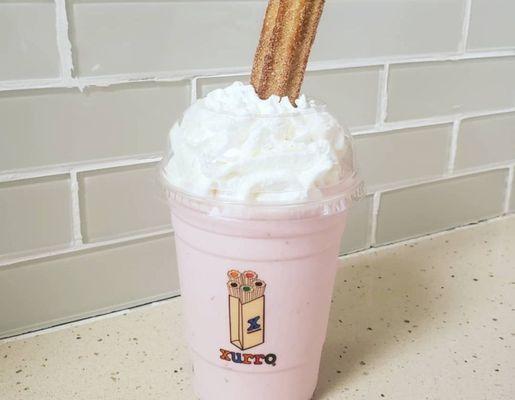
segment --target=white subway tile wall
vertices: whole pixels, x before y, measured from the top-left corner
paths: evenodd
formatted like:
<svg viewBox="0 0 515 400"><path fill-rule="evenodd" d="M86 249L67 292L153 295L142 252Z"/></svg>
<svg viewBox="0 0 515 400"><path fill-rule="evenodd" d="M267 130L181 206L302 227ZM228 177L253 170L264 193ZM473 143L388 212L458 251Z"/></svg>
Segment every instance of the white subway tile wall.
<svg viewBox="0 0 515 400"><path fill-rule="evenodd" d="M313 98L327 105L328 109L340 120L345 122L346 126L354 130L369 128L375 125L377 112L377 102L381 69L377 66L367 68L356 68L307 72L303 86L303 91ZM238 76L202 79L198 80L199 96L204 96L210 91L227 86L236 79L248 83L250 77L246 76Z"/></svg>
<svg viewBox="0 0 515 400"><path fill-rule="evenodd" d="M507 173L507 169L503 169L415 186L384 193L381 197L381 204L378 213L376 243L388 243L411 237L418 236L500 215L503 211L503 203L505 196Z"/></svg>
<svg viewBox="0 0 515 400"><path fill-rule="evenodd" d="M391 66L388 93L388 121L394 121L429 118L436 116L477 112L484 110L494 110L515 107L515 57L503 57L501 58L475 59L468 60L404 64Z"/></svg>
<svg viewBox="0 0 515 400"><path fill-rule="evenodd" d="M69 178L66 174L42 178L0 183L0 259L12 254L26 253L34 251L68 246L72 241L72 230L70 182Z"/></svg>
<svg viewBox="0 0 515 400"><path fill-rule="evenodd" d="M414 182L429 178L442 176L446 170L448 162L448 151L452 129L451 124L417 128L397 130L384 133L379 133L355 136L355 144L358 168L369 189L380 188L395 184Z"/></svg>
<svg viewBox="0 0 515 400"><path fill-rule="evenodd" d="M156 172L156 165L166 151L169 128L191 101L211 90L248 77L266 1L138 0L24 0L0 2L0 213L0 337L151 301L179 293L169 215ZM367 184L367 195L350 210L347 232L340 249L346 253L458 226L515 211L515 45L514 2L510 0L381 0L328 0L302 91L322 101L355 135L357 163Z"/></svg>
<svg viewBox="0 0 515 400"><path fill-rule="evenodd" d="M250 79L250 75L233 75L231 76L224 76L209 78L201 78L197 80L197 97L199 98L204 97L210 92L217 89L223 88L229 85L235 81L239 81L248 84Z"/></svg>
<svg viewBox="0 0 515 400"><path fill-rule="evenodd" d="M79 175L79 188L82 219L82 235L85 242L92 242L120 237L138 233L154 231L171 227L168 205L159 178L158 169L155 164L140 165L85 172Z"/></svg>
<svg viewBox="0 0 515 400"><path fill-rule="evenodd" d="M303 91L312 97L325 103L330 111L340 120L353 130L364 129L375 125L377 112L377 102L381 69L377 67L371 67L367 68L361 68L341 70L319 71L308 73L303 86Z"/></svg>
<svg viewBox="0 0 515 400"><path fill-rule="evenodd" d="M346 227L347 234L343 236L341 246L341 252L344 254L367 248L370 246L370 231L371 217L373 206L373 196L370 195L365 197L355 204L353 206L349 212Z"/></svg>
<svg viewBox="0 0 515 400"><path fill-rule="evenodd" d="M129 243L119 246L111 246L27 262L2 268L0 283L0 316L0 331L5 336L33 330L46 326L128 307L126 306L149 302L176 295L178 284L174 252L174 242L169 235Z"/></svg>
<svg viewBox="0 0 515 400"><path fill-rule="evenodd" d="M163 152L166 148L168 129L189 102L189 86L187 82L158 84L151 83L139 83L131 85L118 85L106 88L94 87L88 88L81 92L76 89L47 89L0 92L0 170L11 170L108 159Z"/></svg>
<svg viewBox="0 0 515 400"><path fill-rule="evenodd" d="M463 169L479 167L484 165L511 162L515 162L515 113L508 113L491 116L481 117L463 120L461 124L458 140L456 159L456 169Z"/></svg>
<svg viewBox="0 0 515 400"><path fill-rule="evenodd" d="M317 41L313 50L313 61L370 58L400 56L409 56L456 52L462 38L462 27L466 0L422 0L414 1L392 0L328 0L321 21Z"/></svg>
<svg viewBox="0 0 515 400"><path fill-rule="evenodd" d="M75 55L79 75L97 75L135 73L151 73L163 71L177 71L206 70L249 66L260 29L262 15L266 4L262 1L229 1L221 3L217 1L189 1L185 2L169 1L147 2L90 1L71 0L71 14L73 18L73 39L77 50Z"/></svg>
<svg viewBox="0 0 515 400"><path fill-rule="evenodd" d="M468 42L468 49L473 50L504 49L513 49L515 41L515 30L513 26L515 18L515 2L512 0L472 0L472 9Z"/></svg>
<svg viewBox="0 0 515 400"><path fill-rule="evenodd" d="M45 1L35 0L12 1L0 2L0 52L0 80L10 80L40 78L59 78L59 60L57 44L55 6L52 0Z"/></svg>

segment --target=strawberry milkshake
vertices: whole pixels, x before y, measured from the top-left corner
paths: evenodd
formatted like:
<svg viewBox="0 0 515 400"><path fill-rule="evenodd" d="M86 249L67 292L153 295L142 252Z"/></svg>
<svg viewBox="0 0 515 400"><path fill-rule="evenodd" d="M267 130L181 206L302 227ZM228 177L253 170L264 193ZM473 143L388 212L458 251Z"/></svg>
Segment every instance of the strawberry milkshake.
<svg viewBox="0 0 515 400"><path fill-rule="evenodd" d="M253 67L250 86L237 82L226 88L213 91L192 105L170 131L170 156L164 161L162 171L169 198L175 237L187 338L193 363L194 389L200 400L309 400L315 390L322 348L325 339L340 242L350 204L360 195L361 185L355 171L351 138L324 106L299 94L309 54L323 6L323 0L270 0Z"/></svg>
<svg viewBox="0 0 515 400"><path fill-rule="evenodd" d="M321 106L300 96L295 107L286 99L272 96L266 100L260 100L251 86L235 83L227 88L213 91L190 107L171 131L171 154L163 169L171 206L188 340L193 361L195 391L201 400L244 398L250 400L309 399L315 389L321 352L325 337L340 241L344 229L348 207L359 194L360 186L354 169L351 140L339 123Z"/></svg>

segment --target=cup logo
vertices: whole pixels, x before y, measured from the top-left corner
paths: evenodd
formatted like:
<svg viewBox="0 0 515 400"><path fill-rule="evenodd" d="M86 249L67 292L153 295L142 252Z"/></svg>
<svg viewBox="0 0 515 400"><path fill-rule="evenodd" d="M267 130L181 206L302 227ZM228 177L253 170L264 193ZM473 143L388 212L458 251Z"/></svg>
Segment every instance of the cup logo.
<svg viewBox="0 0 515 400"><path fill-rule="evenodd" d="M265 282L259 279L257 274L253 271L246 271L242 272L233 269L228 272L228 276L229 280L227 284L228 289L230 342L235 346L241 350L246 350L264 343L265 321L265 290L266 286Z"/></svg>
<svg viewBox="0 0 515 400"><path fill-rule="evenodd" d="M266 283L258 278L257 272L248 270L243 272L233 269L227 273L229 279L227 283L228 293L229 323L229 332L231 344L243 351L263 344L265 340L265 294ZM235 351L227 350L220 348L220 359L226 361L240 364L244 364L276 366L277 357L274 353L266 354L260 354L242 353Z"/></svg>

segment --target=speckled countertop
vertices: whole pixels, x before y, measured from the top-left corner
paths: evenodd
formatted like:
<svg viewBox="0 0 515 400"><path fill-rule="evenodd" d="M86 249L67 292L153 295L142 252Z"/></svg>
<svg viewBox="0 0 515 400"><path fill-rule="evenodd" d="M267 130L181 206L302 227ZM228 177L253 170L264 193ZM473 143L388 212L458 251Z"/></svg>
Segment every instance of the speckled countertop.
<svg viewBox="0 0 515 400"><path fill-rule="evenodd" d="M515 217L513 216L430 237L346 257L338 275L328 335L315 399L486 399L490 400L515 399ZM139 399L194 399L190 385L190 368L182 332L181 299L177 298L124 312L108 318L101 318L0 343L0 400Z"/></svg>

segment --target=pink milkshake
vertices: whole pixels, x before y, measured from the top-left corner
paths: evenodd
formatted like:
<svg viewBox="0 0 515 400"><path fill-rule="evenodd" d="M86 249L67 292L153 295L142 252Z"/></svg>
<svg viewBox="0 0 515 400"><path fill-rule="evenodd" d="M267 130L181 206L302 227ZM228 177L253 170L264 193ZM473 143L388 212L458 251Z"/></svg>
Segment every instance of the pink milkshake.
<svg viewBox="0 0 515 400"><path fill-rule="evenodd" d="M164 164L163 171L171 206L188 340L194 367L194 390L200 399L293 400L309 400L315 390L322 348L325 338L340 242L349 206L360 194L361 186L355 172L351 138L325 108L300 96L295 107L286 99L273 96L266 100L259 99L251 86L235 83L228 88L216 90L190 107L171 131L171 154Z"/></svg>

